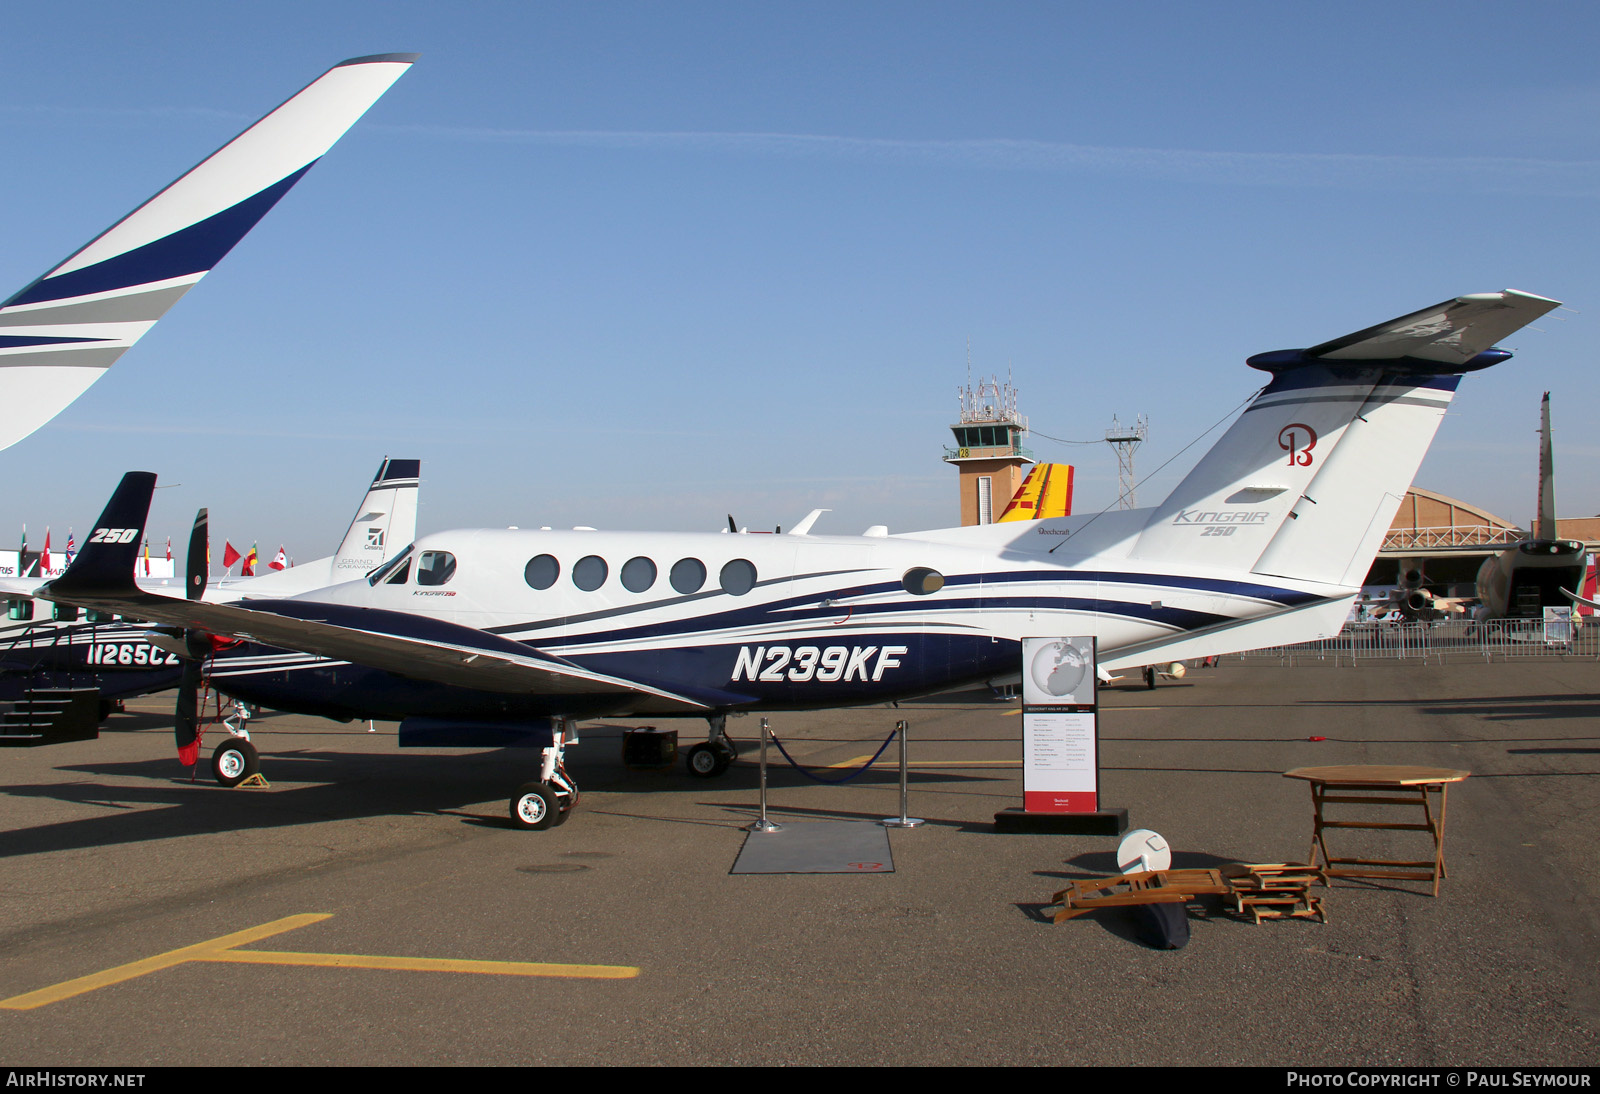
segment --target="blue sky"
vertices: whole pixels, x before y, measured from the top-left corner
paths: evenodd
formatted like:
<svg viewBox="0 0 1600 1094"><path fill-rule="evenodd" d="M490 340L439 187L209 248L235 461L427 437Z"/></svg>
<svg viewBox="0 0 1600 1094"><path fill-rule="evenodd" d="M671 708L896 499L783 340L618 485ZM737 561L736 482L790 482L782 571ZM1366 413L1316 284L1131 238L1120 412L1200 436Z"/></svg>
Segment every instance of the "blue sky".
<svg viewBox="0 0 1600 1094"><path fill-rule="evenodd" d="M276 3L68 4L9 10L0 59L0 296L22 286L339 59L376 52L421 51L422 60L237 248L88 394L32 438L0 454L0 540L90 524L123 469L160 473L154 537L185 535L194 507L209 505L217 537L309 558L330 552L383 454L423 459L422 530L471 525L694 529L791 525L812 506L832 507L819 532L956 524L955 474L940 458L971 352L974 375L1011 372L1032 425L1055 438L1099 438L1114 415L1151 418L1139 468L1152 472L1259 386L1246 355L1319 342L1461 293L1520 288L1571 304L1510 340L1514 361L1466 380L1416 482L1526 523L1534 503L1538 395L1553 391L1560 513L1600 513L1592 424L1600 274L1594 261L1600 206L1600 38L1592 5L994 4ZM1035 454L1079 464L1078 511L1114 503L1116 463L1106 446L1065 447L1035 436ZM1203 441L1140 489L1153 503L1206 446Z"/></svg>

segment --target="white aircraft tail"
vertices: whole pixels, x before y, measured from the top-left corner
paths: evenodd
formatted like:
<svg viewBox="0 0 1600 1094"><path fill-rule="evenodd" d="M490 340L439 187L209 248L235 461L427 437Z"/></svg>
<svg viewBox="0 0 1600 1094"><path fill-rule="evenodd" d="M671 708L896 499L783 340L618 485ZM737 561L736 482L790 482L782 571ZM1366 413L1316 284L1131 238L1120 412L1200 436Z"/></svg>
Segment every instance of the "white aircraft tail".
<svg viewBox="0 0 1600 1094"><path fill-rule="evenodd" d="M1274 377L1211 451L1151 515L1131 556L1354 588L1361 583L1433 437L1462 374L1495 364L1512 356L1493 343L1559 305L1557 301L1510 290L1462 297L1315 347L1256 355L1248 361Z"/></svg>
<svg viewBox="0 0 1600 1094"><path fill-rule="evenodd" d="M334 583L360 578L415 539L421 461L385 458L332 561L331 579Z"/></svg>
<svg viewBox="0 0 1600 1094"><path fill-rule="evenodd" d="M78 251L0 305L0 380L5 388L7 413L0 420L0 450L27 436L77 398L210 270L410 66L415 54L388 54L352 59L333 68Z"/></svg>

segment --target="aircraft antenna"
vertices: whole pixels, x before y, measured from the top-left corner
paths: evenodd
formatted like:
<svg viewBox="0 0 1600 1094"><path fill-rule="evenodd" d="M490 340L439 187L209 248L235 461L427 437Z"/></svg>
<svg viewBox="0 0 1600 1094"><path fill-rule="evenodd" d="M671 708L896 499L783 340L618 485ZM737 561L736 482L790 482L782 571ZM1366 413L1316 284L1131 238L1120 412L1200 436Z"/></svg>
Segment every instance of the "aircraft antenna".
<svg viewBox="0 0 1600 1094"><path fill-rule="evenodd" d="M1114 414L1112 427L1106 431L1105 440L1116 452L1119 468L1119 509L1136 509L1134 454L1147 437L1147 416L1141 413L1133 426L1123 427Z"/></svg>

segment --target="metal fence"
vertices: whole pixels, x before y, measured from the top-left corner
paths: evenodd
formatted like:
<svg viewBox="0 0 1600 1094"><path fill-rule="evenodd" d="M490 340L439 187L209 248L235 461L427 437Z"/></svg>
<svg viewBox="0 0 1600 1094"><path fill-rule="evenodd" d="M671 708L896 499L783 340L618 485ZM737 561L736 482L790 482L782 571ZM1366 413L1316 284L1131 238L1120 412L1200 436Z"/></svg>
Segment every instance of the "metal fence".
<svg viewBox="0 0 1600 1094"><path fill-rule="evenodd" d="M1315 641L1256 650L1230 656L1224 660L1256 665L1349 667L1378 662L1433 664L1538 660L1550 659L1600 661L1600 626L1577 628L1570 625L1547 625L1541 620L1517 620L1426 622L1395 624L1367 622L1347 625L1337 636Z"/></svg>

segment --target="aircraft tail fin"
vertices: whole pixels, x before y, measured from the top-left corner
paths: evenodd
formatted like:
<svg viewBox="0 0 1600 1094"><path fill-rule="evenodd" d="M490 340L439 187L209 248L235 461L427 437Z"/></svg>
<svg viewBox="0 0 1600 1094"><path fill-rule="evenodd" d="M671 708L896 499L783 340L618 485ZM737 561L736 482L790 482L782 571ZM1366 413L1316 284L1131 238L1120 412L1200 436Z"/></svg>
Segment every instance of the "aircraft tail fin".
<svg viewBox="0 0 1600 1094"><path fill-rule="evenodd" d="M411 65L416 54L390 54L352 59L337 65L79 250L0 305L0 366L6 381L8 412L0 422L0 449L32 433L80 395L210 270Z"/></svg>
<svg viewBox="0 0 1600 1094"><path fill-rule="evenodd" d="M363 576L415 539L421 461L413 459L392 459L385 457L333 560L330 578L333 582L353 580Z"/></svg>
<svg viewBox="0 0 1600 1094"><path fill-rule="evenodd" d="M148 472L128 472L123 477L83 545L63 574L39 590L45 598L88 596L106 593L138 593L134 576L157 476Z"/></svg>
<svg viewBox="0 0 1600 1094"><path fill-rule="evenodd" d="M1034 465L996 523L1071 516L1074 470L1073 465L1046 463Z"/></svg>
<svg viewBox="0 0 1600 1094"><path fill-rule="evenodd" d="M1557 525L1553 481L1553 460L1550 417L1549 392L1544 392L1541 406L1539 490L1536 526L1533 530L1533 538L1537 540L1553 540L1557 538Z"/></svg>
<svg viewBox="0 0 1600 1094"><path fill-rule="evenodd" d="M1491 366L1512 356L1492 343L1559 305L1557 301L1508 290L1462 297L1305 350L1287 350L1253 356L1248 362L1274 376L1229 430L1150 517L1132 552L1133 556L1350 587L1360 586L1464 373Z"/></svg>

